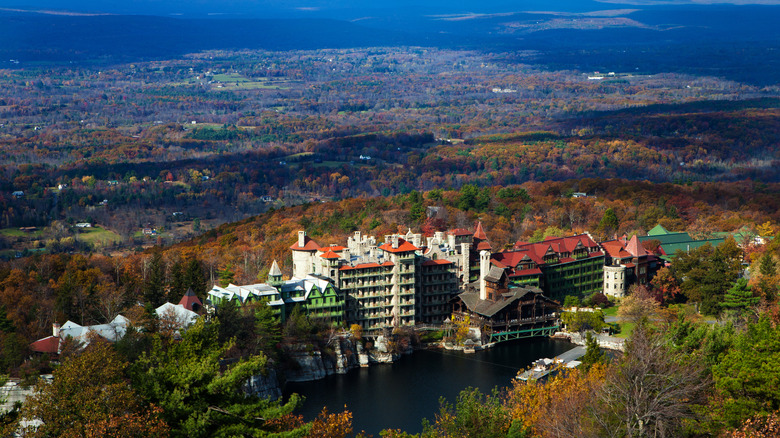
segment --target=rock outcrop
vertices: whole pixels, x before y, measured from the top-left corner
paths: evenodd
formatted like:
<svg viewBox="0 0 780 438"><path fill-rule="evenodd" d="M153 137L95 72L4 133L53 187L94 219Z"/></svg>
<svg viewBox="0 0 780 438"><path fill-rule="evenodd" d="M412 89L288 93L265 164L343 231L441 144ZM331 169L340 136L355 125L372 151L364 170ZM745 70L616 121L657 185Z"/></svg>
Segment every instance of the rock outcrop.
<svg viewBox="0 0 780 438"><path fill-rule="evenodd" d="M281 398L282 392L277 373L274 369L269 367L266 373L253 376L244 384L244 392L248 395L275 400Z"/></svg>
<svg viewBox="0 0 780 438"><path fill-rule="evenodd" d="M331 347L321 350L306 344L300 344L288 347L287 354L292 364L285 369L285 376L288 381L299 382L317 380L333 374L346 374L349 370L359 366L357 350L351 339L345 337L334 340Z"/></svg>

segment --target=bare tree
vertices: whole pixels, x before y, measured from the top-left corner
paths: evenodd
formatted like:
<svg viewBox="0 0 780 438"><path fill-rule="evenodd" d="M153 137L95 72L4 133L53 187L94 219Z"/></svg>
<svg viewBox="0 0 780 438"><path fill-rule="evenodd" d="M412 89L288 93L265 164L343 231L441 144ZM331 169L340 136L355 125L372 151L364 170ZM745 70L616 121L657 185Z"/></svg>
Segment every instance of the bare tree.
<svg viewBox="0 0 780 438"><path fill-rule="evenodd" d="M605 437L677 437L680 425L684 419L694 417L693 406L703 401L705 392L709 384L701 361L688 360L671 352L660 335L652 333L645 324L638 324L627 344L624 357L608 376L606 383L599 393L599 398L604 406L595 413L595 418L601 426Z"/></svg>
<svg viewBox="0 0 780 438"><path fill-rule="evenodd" d="M97 288L97 304L96 308L102 320L107 321L112 321L123 309L127 303L127 291L123 288L117 288L110 285L99 285Z"/></svg>
<svg viewBox="0 0 780 438"><path fill-rule="evenodd" d="M659 304L652 295L645 285L634 284L629 288L629 295L622 300L618 313L619 317L630 322L637 323L645 319L650 319L655 316L659 308Z"/></svg>

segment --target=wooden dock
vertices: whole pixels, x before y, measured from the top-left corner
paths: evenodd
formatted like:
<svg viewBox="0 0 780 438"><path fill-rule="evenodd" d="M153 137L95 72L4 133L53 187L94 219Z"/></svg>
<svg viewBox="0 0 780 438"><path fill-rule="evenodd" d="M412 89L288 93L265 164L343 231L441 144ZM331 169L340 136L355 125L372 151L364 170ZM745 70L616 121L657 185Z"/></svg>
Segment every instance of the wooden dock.
<svg viewBox="0 0 780 438"><path fill-rule="evenodd" d="M563 368L574 368L581 363L577 360L586 354L586 347L582 346L578 346L559 355L552 359L545 358L535 361L531 368L521 373L518 373L517 379L525 381L534 380L543 380L552 373L556 372Z"/></svg>

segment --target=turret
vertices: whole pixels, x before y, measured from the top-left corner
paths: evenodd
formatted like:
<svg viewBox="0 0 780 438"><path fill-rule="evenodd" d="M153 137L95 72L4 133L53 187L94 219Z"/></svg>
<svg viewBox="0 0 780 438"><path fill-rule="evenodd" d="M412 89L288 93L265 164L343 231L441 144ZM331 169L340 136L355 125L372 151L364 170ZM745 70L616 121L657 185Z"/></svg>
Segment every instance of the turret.
<svg viewBox="0 0 780 438"><path fill-rule="evenodd" d="M282 273L280 269L276 260L274 260L272 266L269 271L268 276L268 283L273 286L280 286L283 282L282 277Z"/></svg>

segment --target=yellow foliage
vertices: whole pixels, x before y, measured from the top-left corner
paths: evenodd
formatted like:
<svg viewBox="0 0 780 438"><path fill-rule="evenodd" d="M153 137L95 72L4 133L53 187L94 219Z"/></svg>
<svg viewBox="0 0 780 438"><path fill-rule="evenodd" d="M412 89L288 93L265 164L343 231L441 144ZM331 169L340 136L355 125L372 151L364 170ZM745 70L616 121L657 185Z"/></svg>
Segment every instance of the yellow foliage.
<svg viewBox="0 0 780 438"><path fill-rule="evenodd" d="M586 436L593 426L589 424L587 418L588 409L595 400L595 395L604 384L606 376L606 365L596 364L587 372L578 369L561 371L558 375L552 377L545 383L516 381L508 392L505 402L514 420L519 420L533 431L534 436L544 437L553 436Z"/></svg>

